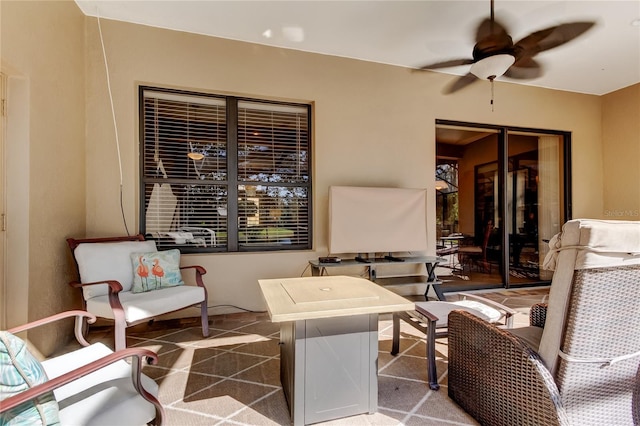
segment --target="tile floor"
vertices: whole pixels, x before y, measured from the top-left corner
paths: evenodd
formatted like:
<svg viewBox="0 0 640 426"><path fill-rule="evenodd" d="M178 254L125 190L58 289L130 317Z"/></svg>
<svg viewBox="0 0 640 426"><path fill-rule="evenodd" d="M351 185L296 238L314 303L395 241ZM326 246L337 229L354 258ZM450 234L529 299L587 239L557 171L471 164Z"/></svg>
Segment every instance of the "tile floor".
<svg viewBox="0 0 640 426"><path fill-rule="evenodd" d="M279 327L270 322L267 313L242 313L211 317L211 335L203 340L199 324L194 320L167 321L135 327L128 331L128 345L148 348L158 353L160 361L156 366L144 366L144 372L157 381L160 387L159 398L165 408L165 424L173 426L202 425L291 425L287 406L279 379ZM439 339L437 345L437 370L441 387L439 391L431 391L427 384L424 336L420 336L418 331L402 322L400 354L394 357L390 355L392 333L391 315L381 315L379 324L378 385L379 389L378 412L371 415L363 415L321 423L323 425L473 425L478 424L447 396L447 350L446 339ZM546 300L548 289L536 289L492 291L483 295L518 310L516 325L528 325L528 308L534 303ZM109 344L112 338L107 328L95 328L90 331L89 341L102 340Z"/></svg>

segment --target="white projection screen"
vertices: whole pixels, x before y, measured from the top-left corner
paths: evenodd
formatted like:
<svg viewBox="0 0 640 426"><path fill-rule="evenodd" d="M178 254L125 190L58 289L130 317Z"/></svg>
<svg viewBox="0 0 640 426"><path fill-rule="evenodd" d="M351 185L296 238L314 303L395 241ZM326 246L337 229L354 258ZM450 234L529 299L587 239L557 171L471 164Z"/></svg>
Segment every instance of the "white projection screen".
<svg viewBox="0 0 640 426"><path fill-rule="evenodd" d="M333 254L356 253L360 254L392 252L427 251L426 220L426 189L420 189L365 187L331 186L329 190L329 253Z"/></svg>

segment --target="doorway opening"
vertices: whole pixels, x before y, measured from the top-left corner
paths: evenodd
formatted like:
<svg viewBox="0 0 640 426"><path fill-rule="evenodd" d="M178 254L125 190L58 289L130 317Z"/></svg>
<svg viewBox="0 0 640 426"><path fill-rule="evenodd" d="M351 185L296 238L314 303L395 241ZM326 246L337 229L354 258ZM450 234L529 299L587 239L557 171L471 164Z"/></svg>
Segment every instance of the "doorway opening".
<svg viewBox="0 0 640 426"><path fill-rule="evenodd" d="M447 291L549 285L552 273L541 268L548 249L548 241L570 217L570 133L560 131L522 128L436 120L436 238L437 254L447 259L438 272Z"/></svg>

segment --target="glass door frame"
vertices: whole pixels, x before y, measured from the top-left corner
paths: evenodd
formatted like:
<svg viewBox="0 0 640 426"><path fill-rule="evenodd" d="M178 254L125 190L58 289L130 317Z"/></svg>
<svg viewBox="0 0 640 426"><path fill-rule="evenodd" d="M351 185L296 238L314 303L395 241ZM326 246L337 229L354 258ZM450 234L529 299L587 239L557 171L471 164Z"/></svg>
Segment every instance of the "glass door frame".
<svg viewBox="0 0 640 426"><path fill-rule="evenodd" d="M509 178L509 162L508 143L509 133L529 133L539 135L551 135L560 137L561 161L561 177L564 183L562 193L559 200L561 204L561 223L564 223L572 218L571 142L571 132L566 131L499 125L486 124L438 119L436 119L436 127L443 126L477 129L487 129L497 133L498 143L498 216L504 221L508 218L507 211L509 200L506 183ZM508 226L502 226L500 236L501 244L500 273L503 280L504 288L510 288L509 269L510 262L509 237ZM538 285L548 281L539 281L528 285Z"/></svg>

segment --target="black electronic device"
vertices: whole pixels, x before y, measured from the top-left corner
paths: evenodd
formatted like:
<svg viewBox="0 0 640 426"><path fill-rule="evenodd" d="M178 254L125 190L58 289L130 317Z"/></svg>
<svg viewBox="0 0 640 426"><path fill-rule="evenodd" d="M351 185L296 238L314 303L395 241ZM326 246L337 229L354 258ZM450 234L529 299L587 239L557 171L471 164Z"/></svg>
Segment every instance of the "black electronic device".
<svg viewBox="0 0 640 426"><path fill-rule="evenodd" d="M341 258L334 256L327 256L325 257L319 257L319 259L318 259L320 263L339 263L341 262Z"/></svg>
<svg viewBox="0 0 640 426"><path fill-rule="evenodd" d="M389 254L385 256L384 255L384 259L392 262L404 262L405 260L401 258L395 257L390 254Z"/></svg>

